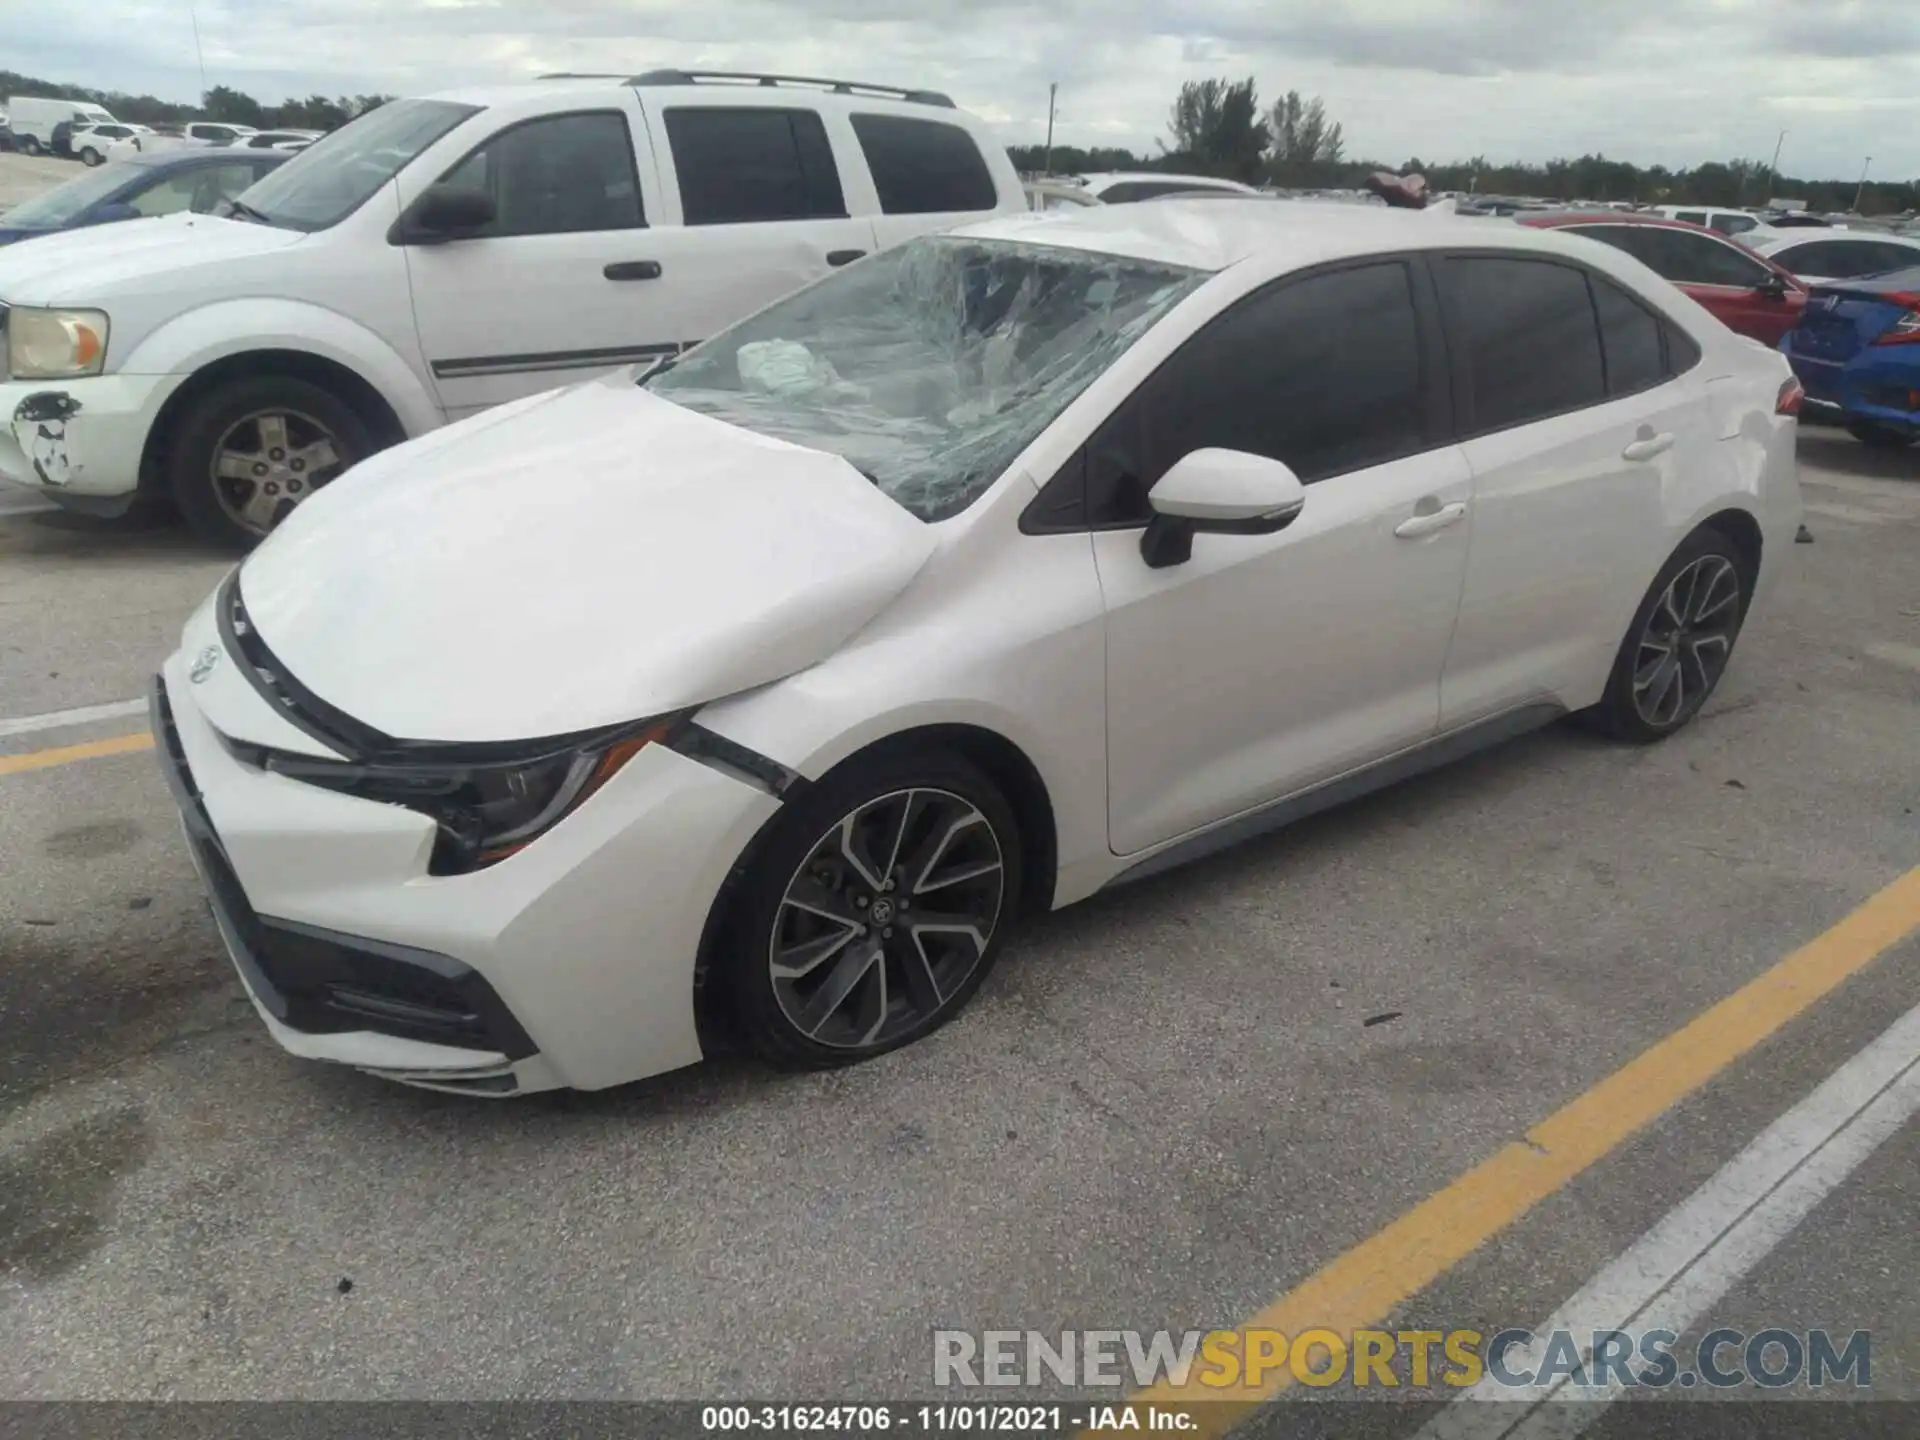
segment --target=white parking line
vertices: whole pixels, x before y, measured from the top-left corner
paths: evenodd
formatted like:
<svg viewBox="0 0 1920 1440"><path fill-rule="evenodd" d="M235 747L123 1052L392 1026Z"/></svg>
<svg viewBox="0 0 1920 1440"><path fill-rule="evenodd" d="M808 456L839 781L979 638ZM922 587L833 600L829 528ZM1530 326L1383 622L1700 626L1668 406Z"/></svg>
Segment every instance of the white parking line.
<svg viewBox="0 0 1920 1440"><path fill-rule="evenodd" d="M0 719L0 738L112 719L119 719L144 714L147 708L146 699L133 699L10 719Z"/></svg>
<svg viewBox="0 0 1920 1440"><path fill-rule="evenodd" d="M1538 1371L1549 1335L1568 1331L1585 1367L1591 1359L1594 1333L1661 1330L1682 1334L1771 1252L1812 1209L1920 1109L1920 1007L1916 1007L1748 1145L1744 1151L1600 1272L1534 1331L1535 1344L1510 1350L1506 1371ZM1531 1388L1502 1387L1490 1374L1422 1428L1415 1440L1569 1440L1594 1424L1625 1388L1615 1376L1606 1388L1567 1385L1563 1375Z"/></svg>

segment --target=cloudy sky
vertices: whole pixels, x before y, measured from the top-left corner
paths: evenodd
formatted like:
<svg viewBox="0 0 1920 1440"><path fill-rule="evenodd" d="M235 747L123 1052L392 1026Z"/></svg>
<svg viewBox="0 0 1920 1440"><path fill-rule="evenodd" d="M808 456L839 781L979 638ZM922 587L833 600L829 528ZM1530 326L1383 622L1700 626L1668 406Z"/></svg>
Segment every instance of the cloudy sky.
<svg viewBox="0 0 1920 1440"><path fill-rule="evenodd" d="M1048 81L1060 83L1058 140L1151 150L1181 81L1218 74L1257 77L1264 98L1293 87L1324 96L1357 154L1397 163L1410 156L1539 159L1593 150L1642 163L1681 165L1734 156L1767 158L1784 129L1783 172L1804 176L1856 176L1869 154L1875 178L1920 177L1920 0L89 0L79 6L0 0L0 65L53 79L188 99L200 89L190 9L197 17L207 80L261 95L422 91L561 69L621 71L673 64L825 74L947 89L1017 143L1044 135Z"/></svg>

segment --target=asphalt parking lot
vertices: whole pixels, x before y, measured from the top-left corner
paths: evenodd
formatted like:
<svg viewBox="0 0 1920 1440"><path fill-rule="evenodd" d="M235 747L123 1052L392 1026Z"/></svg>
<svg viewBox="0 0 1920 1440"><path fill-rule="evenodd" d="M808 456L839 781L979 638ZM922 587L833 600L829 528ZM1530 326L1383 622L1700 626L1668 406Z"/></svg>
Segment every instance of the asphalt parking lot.
<svg viewBox="0 0 1920 1440"><path fill-rule="evenodd" d="M0 152L0 213L83 171L80 162L47 156L33 156L12 152Z"/></svg>
<svg viewBox="0 0 1920 1440"><path fill-rule="evenodd" d="M1666 745L1636 752L1558 727L1209 861L1054 916L1023 934L966 1016L927 1042L856 1070L796 1078L725 1060L614 1092L496 1104L436 1097L284 1057L248 1009L202 903L138 714L74 721L59 712L132 699L227 562L172 529L120 533L45 513L0 517L0 1354L0 1397L903 1397L929 1394L931 1328L1229 1327L1242 1322L1832 927L1920 862L1920 456L1878 456L1831 432L1808 430L1801 445L1813 543L1778 558L1788 572L1700 722ZM1920 998L1920 938L1849 950L1857 973L1709 1076L1390 1308L1399 1323L1492 1330L1538 1323ZM1873 1330L1874 1393L1920 1398L1920 1246L1912 1223L1920 1124L1910 1117L1764 1259L1739 1274L1700 1322ZM1379 1434L1413 1434L1432 1405L1382 1411Z"/></svg>

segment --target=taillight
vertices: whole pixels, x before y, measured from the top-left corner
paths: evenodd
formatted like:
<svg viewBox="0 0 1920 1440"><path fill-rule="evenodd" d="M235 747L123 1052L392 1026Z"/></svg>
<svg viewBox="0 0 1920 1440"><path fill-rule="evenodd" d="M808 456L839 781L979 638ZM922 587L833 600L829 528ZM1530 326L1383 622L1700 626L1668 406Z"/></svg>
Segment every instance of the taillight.
<svg viewBox="0 0 1920 1440"><path fill-rule="evenodd" d="M1920 295L1907 292L1897 292L1878 297L1886 303L1902 307L1906 313L1889 329L1872 343L1879 346L1920 343Z"/></svg>
<svg viewBox="0 0 1920 1440"><path fill-rule="evenodd" d="M1800 413L1805 394L1803 386L1797 378L1789 378L1781 385L1776 398L1776 415L1791 417L1797 417Z"/></svg>

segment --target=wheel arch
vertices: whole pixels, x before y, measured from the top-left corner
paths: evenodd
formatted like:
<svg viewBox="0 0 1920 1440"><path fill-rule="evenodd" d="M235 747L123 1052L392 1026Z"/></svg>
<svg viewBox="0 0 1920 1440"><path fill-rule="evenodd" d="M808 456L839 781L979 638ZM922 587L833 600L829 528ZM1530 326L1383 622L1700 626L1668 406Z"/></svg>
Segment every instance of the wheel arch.
<svg viewBox="0 0 1920 1440"><path fill-rule="evenodd" d="M439 427L444 417L417 367L383 335L337 311L299 300L254 298L207 304L174 317L141 338L114 366L124 373L185 376L157 413L143 447L140 484L150 494L159 481L164 453L180 416L211 389L238 376L283 375L326 386L354 409L383 443L395 443Z"/></svg>
<svg viewBox="0 0 1920 1440"><path fill-rule="evenodd" d="M1040 915L1051 909L1058 869L1058 834L1052 797L1038 768L1022 748L997 731L964 721L920 724L874 739L835 762L819 781L799 781L801 785L817 784L856 765L905 753L943 751L961 757L984 772L1003 792L1019 826L1021 849L1021 916ZM734 1025L730 1002L713 963L721 946L730 942L729 928L737 894L780 823L784 809L770 816L743 850L709 907L694 966L694 1015L703 1054L726 1053L734 1048Z"/></svg>
<svg viewBox="0 0 1920 1440"><path fill-rule="evenodd" d="M409 438L409 429L384 394L354 369L336 360L307 351L288 349L243 350L214 360L200 367L166 399L149 429L140 462L139 483L142 490L158 496L162 488L169 448L181 416L204 397L234 380L279 376L303 380L329 390L351 407L385 448Z"/></svg>
<svg viewBox="0 0 1920 1440"><path fill-rule="evenodd" d="M1705 517L1689 531L1682 544L1708 530L1718 532L1733 544L1742 562L1742 579L1750 602L1758 583L1764 554L1764 538L1760 522L1750 511L1737 507L1725 507Z"/></svg>

